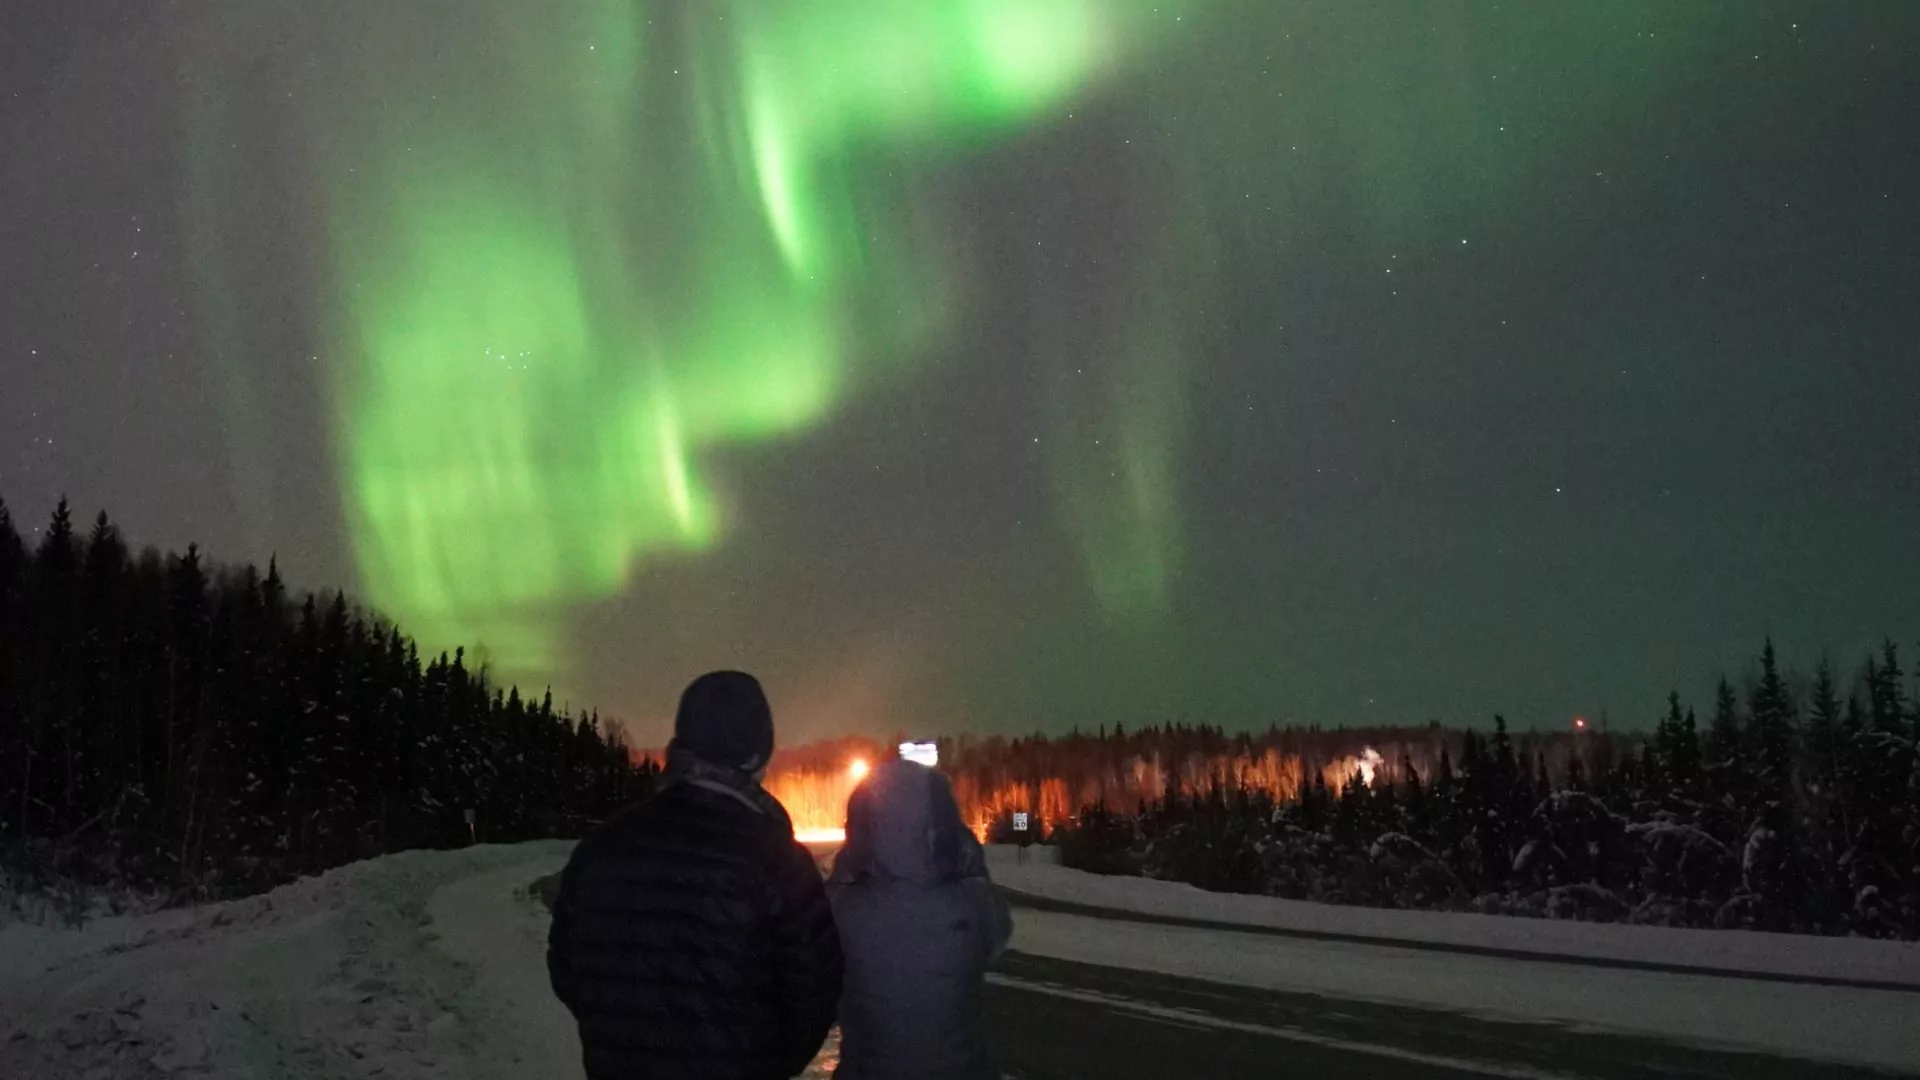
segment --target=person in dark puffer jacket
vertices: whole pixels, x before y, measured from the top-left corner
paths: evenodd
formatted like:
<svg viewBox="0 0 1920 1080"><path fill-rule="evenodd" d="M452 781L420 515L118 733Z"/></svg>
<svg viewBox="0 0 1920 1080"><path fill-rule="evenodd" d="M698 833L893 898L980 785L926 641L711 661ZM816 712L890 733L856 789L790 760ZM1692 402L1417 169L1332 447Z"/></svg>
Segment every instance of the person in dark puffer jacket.
<svg viewBox="0 0 1920 1080"><path fill-rule="evenodd" d="M843 975L840 943L819 871L806 849L794 840L789 815L758 783L774 748L771 713L758 681L739 672L715 672L694 681L681 698L662 788L655 796L610 818L579 843L561 877L549 939L548 966L554 992L577 1018L588 1080L784 1080L803 1072L821 1047L835 1019Z"/></svg>

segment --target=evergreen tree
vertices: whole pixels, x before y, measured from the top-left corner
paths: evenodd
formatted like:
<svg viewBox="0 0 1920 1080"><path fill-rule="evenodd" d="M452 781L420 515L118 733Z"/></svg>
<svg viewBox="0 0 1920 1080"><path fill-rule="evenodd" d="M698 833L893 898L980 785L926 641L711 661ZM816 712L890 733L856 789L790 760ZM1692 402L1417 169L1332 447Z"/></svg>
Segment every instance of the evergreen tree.
<svg viewBox="0 0 1920 1080"><path fill-rule="evenodd" d="M1522 769L1503 715L1497 713L1494 719L1495 729L1491 744L1492 778L1487 790L1487 860L1490 884L1504 882L1509 874L1515 851L1518 847L1521 825L1532 812L1527 787L1527 775Z"/></svg>
<svg viewBox="0 0 1920 1080"><path fill-rule="evenodd" d="M1587 781L1585 765L1581 756L1577 753L1571 753L1568 758L1567 769L1567 790L1583 793L1587 791Z"/></svg>
<svg viewBox="0 0 1920 1080"><path fill-rule="evenodd" d="M1313 778L1302 799L1301 818L1304 828L1315 829L1323 825L1332 806L1332 797L1326 783L1323 770L1314 769Z"/></svg>
<svg viewBox="0 0 1920 1080"><path fill-rule="evenodd" d="M437 660L427 671L399 628L355 614L343 594L291 603L276 563L263 578L249 566L216 573L194 547L168 558L148 548L135 560L105 514L81 542L64 501L30 554L0 503L0 852L9 874L30 883L55 875L162 890L182 898L236 896L380 851L468 842L460 810L471 806L499 840L571 834L650 789L654 770L633 759L615 733L556 713L549 698L508 718L506 702L454 661ZM508 793L487 773L502 762L522 780L517 808L488 801Z"/></svg>
<svg viewBox="0 0 1920 1080"><path fill-rule="evenodd" d="M1778 669L1772 642L1767 640L1762 655L1762 676L1750 699L1749 741L1749 772L1762 799L1761 809L1783 807L1792 798L1792 767L1795 754L1795 729L1797 706Z"/></svg>
<svg viewBox="0 0 1920 1080"><path fill-rule="evenodd" d="M80 681L77 691L78 713L67 726L74 747L75 777L70 796L77 809L104 806L112 786L111 774L120 771L120 758L130 741L122 727L123 701L112 690L119 682L119 663L124 620L120 604L129 560L126 546L104 511L97 516L84 550L81 571L81 603L77 663Z"/></svg>
<svg viewBox="0 0 1920 1080"><path fill-rule="evenodd" d="M1357 771L1348 776L1342 786L1334 808L1332 832L1335 842L1349 848L1363 847L1372 837L1373 831L1370 827L1369 791Z"/></svg>
<svg viewBox="0 0 1920 1080"><path fill-rule="evenodd" d="M1517 756L1503 715L1496 714L1494 718L1495 728L1490 747L1493 769L1493 796L1496 803L1502 805L1510 804L1519 785L1521 774Z"/></svg>
<svg viewBox="0 0 1920 1080"><path fill-rule="evenodd" d="M1866 744L1869 727L1866 709L1858 696L1850 695L1846 702L1842 723L1841 753L1837 768L1842 786L1856 797L1865 797L1870 793L1866 754Z"/></svg>
<svg viewBox="0 0 1920 1080"><path fill-rule="evenodd" d="M1696 718L1692 707L1688 707L1684 715L1676 748L1678 756L1675 766L1683 797L1699 799L1704 781L1702 754Z"/></svg>
<svg viewBox="0 0 1920 1080"><path fill-rule="evenodd" d="M29 752L23 704L19 697L24 673L23 636L20 629L25 613L28 554L4 500L0 500L0 850L22 827L24 766Z"/></svg>
<svg viewBox="0 0 1920 1080"><path fill-rule="evenodd" d="M5 500L0 498L0 581L6 584L0 591L0 610L0 615L10 615L17 609L13 606L19 602L22 577L26 563L26 550Z"/></svg>
<svg viewBox="0 0 1920 1080"><path fill-rule="evenodd" d="M1867 705L1864 721L1849 710L1848 727L1865 727L1854 739L1857 755L1859 813L1852 844L1845 857L1854 903L1851 917L1857 929L1876 935L1920 933L1920 868L1914 854L1920 847L1920 806L1916 806L1916 771L1920 771L1920 759L1909 735L1904 679L1894 643L1886 641L1878 665L1870 657L1866 664Z"/></svg>
<svg viewBox="0 0 1920 1080"><path fill-rule="evenodd" d="M35 555L39 580L44 584L57 584L72 580L77 571L79 555L68 501L63 496L58 502L49 522L49 526Z"/></svg>
<svg viewBox="0 0 1920 1080"><path fill-rule="evenodd" d="M1745 785L1741 767L1742 759L1742 725L1738 709L1738 699L1731 685L1723 675L1716 688L1715 711L1704 746L1705 768L1714 796L1724 805L1735 806L1744 804Z"/></svg>
<svg viewBox="0 0 1920 1080"><path fill-rule="evenodd" d="M1678 693L1670 691L1667 710L1656 728L1656 753L1662 800L1675 799L1686 801L1698 799L1702 776L1701 750L1695 723L1691 710L1682 710Z"/></svg>
<svg viewBox="0 0 1920 1080"><path fill-rule="evenodd" d="M1677 788L1673 767L1673 746L1678 726L1678 692L1670 692L1668 710L1659 717L1655 725L1652 745L1653 751L1649 780L1649 786L1655 799L1664 804L1675 798Z"/></svg>
<svg viewBox="0 0 1920 1080"><path fill-rule="evenodd" d="M1836 787L1842 772L1843 742L1847 739L1831 663L1823 656L1816 669L1808 718L1806 743L1810 789L1816 794L1829 799L1842 798Z"/></svg>
<svg viewBox="0 0 1920 1080"><path fill-rule="evenodd" d="M1869 705L1873 732L1897 738L1905 737L1907 733L1907 710L1905 698L1904 675L1898 661L1896 645L1890 640L1883 643L1882 664L1876 667L1870 659L1867 666L1868 676Z"/></svg>
<svg viewBox="0 0 1920 1080"><path fill-rule="evenodd" d="M360 611L341 593L291 595L278 567L215 569L193 547L178 556L145 549L136 558L104 515L80 538L64 503L30 549L0 503L0 854L14 878L66 877L159 890L181 899L240 895L378 852L469 843L466 809L487 842L573 834L650 790L657 770L632 755L613 724L489 680L462 650L422 659L402 628ZM942 765L961 792L1010 785L1094 792L1102 805L1133 807L1137 818L1108 828L1156 873L1212 885L1347 902L1458 907L1480 899L1491 908L1553 915L1920 937L1920 772L1908 686L1891 645L1868 660L1863 696L1845 695L1826 664L1815 674L1803 739L1794 697L1769 644L1744 722L1739 700L1723 679L1704 753L1694 715L1671 696L1644 754L1605 730L1516 740L1498 716L1490 736L1468 731L1454 756L1442 731L1269 729L1263 736L1184 724L1061 738L944 740ZM1306 778L1299 805L1276 810L1267 784L1292 783L1298 762L1345 760L1364 744L1397 762L1368 785L1350 781L1335 799L1319 769ZM1548 755L1566 754L1565 794L1549 799ZM1163 782L1145 792L1128 781L1151 772Z"/></svg>
<svg viewBox="0 0 1920 1080"><path fill-rule="evenodd" d="M77 652L79 633L78 550L67 500L62 497L33 555L27 599L27 619L37 627L22 643L24 735L21 760L19 832L27 836L63 833L76 822L71 794L75 769L79 679Z"/></svg>
<svg viewBox="0 0 1920 1080"><path fill-rule="evenodd" d="M1403 752L1400 762L1400 771L1404 790L1401 802L1404 818L1401 830L1417 835L1425 834L1430 824L1427 796L1421 776L1409 755Z"/></svg>

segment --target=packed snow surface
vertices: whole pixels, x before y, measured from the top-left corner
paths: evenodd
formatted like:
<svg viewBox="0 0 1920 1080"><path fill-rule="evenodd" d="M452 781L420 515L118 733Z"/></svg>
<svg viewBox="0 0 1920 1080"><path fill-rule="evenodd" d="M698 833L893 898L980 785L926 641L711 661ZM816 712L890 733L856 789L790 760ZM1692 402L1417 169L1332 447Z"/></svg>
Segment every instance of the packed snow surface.
<svg viewBox="0 0 1920 1080"><path fill-rule="evenodd" d="M570 845L547 843L401 854L352 865L249 899L156 915L100 920L74 932L15 926L0 930L0 1076L106 1079L160 1075L284 1078L473 1078L581 1075L571 1020L549 993L543 965L544 914L525 892L530 880L561 865Z"/></svg>
<svg viewBox="0 0 1920 1080"><path fill-rule="evenodd" d="M1061 867L1034 853L1021 864L1011 848L991 847L988 859L996 881L1004 887L1034 896L1118 910L1249 926L1555 955L1777 975L1893 983L1920 988L1920 944L1878 940L1577 922L1478 914L1376 909L1256 896L1206 892L1186 884L1131 877L1101 876Z"/></svg>
<svg viewBox="0 0 1920 1080"><path fill-rule="evenodd" d="M549 842L396 855L359 863L246 900L148 916L99 920L75 931L15 924L0 929L0 1077L95 1080L161 1076L249 1078L253 1080L403 1080L523 1080L527 1077L573 1080L582 1076L575 1023L550 992L543 956L548 915L526 887L563 865L570 843ZM825 1077L832 1044L809 1076Z"/></svg>
<svg viewBox="0 0 1920 1080"><path fill-rule="evenodd" d="M247 1077L261 1080L579 1078L575 1025L549 991L543 959L547 914L527 886L561 867L571 845L549 842L396 855L359 863L246 900L155 914L99 919L76 931L15 924L0 929L0 1077L94 1080L164 1077ZM1032 954L1249 985L1418 1004L1434 1008L1685 1038L1793 1055L1914 1068L1920 1061L1920 995L1628 971L1144 924L1026 910L1018 912L1014 948ZM1286 918L1345 933L1446 926L1457 941L1464 926L1512 922L1482 933L1547 932L1554 951L1576 950L1578 935L1616 928L1449 916L1441 919L1205 894L1158 883L1089 877L995 851L994 874L1015 889L1088 903L1211 918L1252 911L1251 922ZM1761 955L1779 949L1803 969L1860 974L1848 957L1885 951L1868 943L1728 934L1747 942L1715 943L1714 963L1778 961ZM1864 964L1877 977L1912 969L1882 958ZM1689 933L1636 930L1664 941L1688 942ZM825 1076L834 1058L831 1044L810 1075ZM1657 958L1696 960L1681 943Z"/></svg>
<svg viewBox="0 0 1920 1080"><path fill-rule="evenodd" d="M1016 911L1014 948L1030 954L1237 985L1391 1003L1506 1020L1539 1022L1793 1057L1920 1071L1920 993L1801 984L1578 965L1339 941L1323 941L1124 921L1028 909ZM1021 892L1105 908L1265 927L1606 958L1920 984L1912 944L1557 922L1507 917L1376 910L1213 893L1165 882L1087 874L994 850L989 858L998 883Z"/></svg>

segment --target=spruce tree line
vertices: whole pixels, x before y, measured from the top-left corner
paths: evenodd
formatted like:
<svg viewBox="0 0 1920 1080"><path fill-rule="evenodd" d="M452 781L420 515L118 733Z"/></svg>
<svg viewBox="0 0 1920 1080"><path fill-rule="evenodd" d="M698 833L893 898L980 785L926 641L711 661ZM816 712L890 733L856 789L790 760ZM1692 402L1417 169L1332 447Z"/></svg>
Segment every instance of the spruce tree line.
<svg viewBox="0 0 1920 1080"><path fill-rule="evenodd" d="M1339 785L1343 765L1354 765L1369 748L1376 754L1375 773L1398 778L1408 769L1430 772L1450 745L1458 750L1462 733L1433 722L1416 725L1334 728L1270 725L1267 729L1230 732L1214 724L1177 721L1160 724L1099 726L1093 731L1074 730L1064 735L964 736L939 740L940 769L951 778L966 821L996 837L1011 832L1011 812L1027 811L1051 831L1088 806L1105 806L1142 815L1173 798L1210 794L1215 790L1265 794L1280 804L1306 797L1314 783ZM1597 731L1524 732L1513 736L1515 752L1529 759L1543 755L1551 762L1564 763L1577 742L1589 759L1610 762L1635 744L1631 738Z"/></svg>
<svg viewBox="0 0 1920 1080"><path fill-rule="evenodd" d="M212 568L194 546L181 554L133 553L103 512L85 537L77 535L64 499L34 544L26 544L0 501L0 865L28 890L120 885L178 900L243 895L368 856L411 848L579 835L585 825L651 790L652 764L633 761L617 730L592 716L556 712L549 693L536 703L468 668L462 651L424 661L400 628L356 608L342 593L292 595L277 569Z"/></svg>
<svg viewBox="0 0 1920 1080"><path fill-rule="evenodd" d="M1857 685L1844 692L1831 665L1822 662L1804 694L1795 692L1768 642L1760 656L1758 680L1744 696L1722 678L1705 728L1674 693L1648 737L1629 747L1597 733L1529 751L1497 716L1490 735L1467 731L1423 771L1406 756L1367 785L1356 775L1333 787L1317 772L1295 800L1277 800L1265 791L1222 785L1137 807L1089 806L1059 837L1067 864L1107 873L1140 873L1219 890L1388 907L1469 910L1605 921L1920 939L1920 723L1893 643L1863 662Z"/></svg>

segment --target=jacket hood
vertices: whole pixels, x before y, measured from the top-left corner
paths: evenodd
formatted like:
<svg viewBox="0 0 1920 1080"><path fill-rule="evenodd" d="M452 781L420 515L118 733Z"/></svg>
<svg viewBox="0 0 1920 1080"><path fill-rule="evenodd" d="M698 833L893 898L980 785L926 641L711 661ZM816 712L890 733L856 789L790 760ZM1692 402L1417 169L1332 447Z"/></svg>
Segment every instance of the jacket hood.
<svg viewBox="0 0 1920 1080"><path fill-rule="evenodd" d="M926 882L953 880L984 873L984 861L977 841L965 827L949 783L945 776L914 762L896 760L880 764L854 792L848 803L847 841L837 857L832 879L843 884L878 878Z"/></svg>
<svg viewBox="0 0 1920 1080"><path fill-rule="evenodd" d="M759 681L750 675L735 671L715 671L694 680L683 693L676 714L674 736L669 748L692 754L708 762L750 774L767 766L774 748L774 728L770 708Z"/></svg>
<svg viewBox="0 0 1920 1080"><path fill-rule="evenodd" d="M738 803L758 814L769 817L791 829L791 820L786 810L753 776L736 769L712 763L681 747L670 745L661 791L682 785L698 788Z"/></svg>

